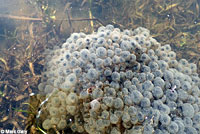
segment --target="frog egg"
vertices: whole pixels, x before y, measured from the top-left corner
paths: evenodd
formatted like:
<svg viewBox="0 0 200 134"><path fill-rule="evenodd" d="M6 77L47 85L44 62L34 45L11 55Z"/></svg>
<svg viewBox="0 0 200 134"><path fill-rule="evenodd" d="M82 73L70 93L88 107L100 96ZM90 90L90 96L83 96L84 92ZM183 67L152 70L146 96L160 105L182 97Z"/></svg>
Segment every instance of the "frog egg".
<svg viewBox="0 0 200 134"><path fill-rule="evenodd" d="M103 47L105 45L106 41L104 37L99 37L97 40L97 44L99 47Z"/></svg>
<svg viewBox="0 0 200 134"><path fill-rule="evenodd" d="M67 97L66 102L68 104L73 104L78 102L78 95L77 97L76 93L71 92Z"/></svg>
<svg viewBox="0 0 200 134"><path fill-rule="evenodd" d="M151 90L155 87L154 86L151 81L147 81L149 80L145 81L146 82L142 83L142 87L143 91L153 91Z"/></svg>
<svg viewBox="0 0 200 134"><path fill-rule="evenodd" d="M104 32L106 29L106 27L104 26L102 26L98 28L97 32Z"/></svg>
<svg viewBox="0 0 200 134"><path fill-rule="evenodd" d="M106 57L108 58L104 59L104 65L107 66L111 66L112 64L112 59L110 57Z"/></svg>
<svg viewBox="0 0 200 134"><path fill-rule="evenodd" d="M80 55L80 52L78 51L73 51L72 54L73 57L78 59Z"/></svg>
<svg viewBox="0 0 200 134"><path fill-rule="evenodd" d="M96 122L96 126L98 126L97 129L101 131L105 129L104 127L105 127L102 119L98 119Z"/></svg>
<svg viewBox="0 0 200 134"><path fill-rule="evenodd" d="M164 126L168 126L170 124L171 120L170 116L164 113L161 113L159 120L163 127Z"/></svg>
<svg viewBox="0 0 200 134"><path fill-rule="evenodd" d="M143 96L138 90L134 90L131 94L132 101L136 104L139 104L140 102L143 98Z"/></svg>
<svg viewBox="0 0 200 134"><path fill-rule="evenodd" d="M129 106L132 105L133 105L133 103L131 97L128 95L124 95L124 98L123 98L125 105Z"/></svg>
<svg viewBox="0 0 200 134"><path fill-rule="evenodd" d="M170 63L171 59L168 57L164 57L163 59L166 63Z"/></svg>
<svg viewBox="0 0 200 134"><path fill-rule="evenodd" d="M114 52L115 49L118 48L119 48L119 44L117 43L112 43L112 45L107 47Z"/></svg>
<svg viewBox="0 0 200 134"><path fill-rule="evenodd" d="M124 104L121 98L118 98L114 99L114 103L113 101L114 106L116 109L120 109L124 107Z"/></svg>
<svg viewBox="0 0 200 134"><path fill-rule="evenodd" d="M126 28L123 32L124 36L125 35L131 36L132 33L130 32L133 32L127 29Z"/></svg>
<svg viewBox="0 0 200 134"><path fill-rule="evenodd" d="M62 91L67 92L69 92L72 87L68 82L65 82L61 84L60 89L62 89Z"/></svg>
<svg viewBox="0 0 200 134"><path fill-rule="evenodd" d="M77 68L73 68L73 72L76 76L80 76L82 72L82 69L79 67L75 67Z"/></svg>
<svg viewBox="0 0 200 134"><path fill-rule="evenodd" d="M72 68L76 67L79 63L78 62L77 58L73 57L72 57L68 64L68 66L70 66Z"/></svg>
<svg viewBox="0 0 200 134"><path fill-rule="evenodd" d="M152 125L150 124L148 124L144 126L144 130L143 133L146 134L154 134L154 129Z"/></svg>
<svg viewBox="0 0 200 134"><path fill-rule="evenodd" d="M104 62L101 58L97 58L95 61L96 68L97 67L102 67L104 63Z"/></svg>
<svg viewBox="0 0 200 134"><path fill-rule="evenodd" d="M85 90L82 90L80 93L80 99L87 99L89 97L89 93Z"/></svg>
<svg viewBox="0 0 200 134"><path fill-rule="evenodd" d="M129 40L131 38L127 35L122 35L121 39L124 40Z"/></svg>
<svg viewBox="0 0 200 134"><path fill-rule="evenodd" d="M126 129L130 129L132 126L131 122L130 121L128 122L122 122L122 126Z"/></svg>
<svg viewBox="0 0 200 134"><path fill-rule="evenodd" d="M102 32L98 32L97 35L98 38L97 39L100 37L106 37L106 32L104 31L100 31Z"/></svg>
<svg viewBox="0 0 200 134"><path fill-rule="evenodd" d="M175 89L174 91L168 89L168 91L167 89L165 93L167 98L168 99L172 101L176 101L178 97L178 95Z"/></svg>
<svg viewBox="0 0 200 134"><path fill-rule="evenodd" d="M134 54L130 54L129 58L130 56L129 61L131 62L135 62L136 60L136 55Z"/></svg>
<svg viewBox="0 0 200 134"><path fill-rule="evenodd" d="M62 106L58 108L59 113L62 114L66 114L66 110L65 107Z"/></svg>
<svg viewBox="0 0 200 134"><path fill-rule="evenodd" d="M116 47L114 51L115 55L120 56L120 55L122 51L121 49L117 47L117 49Z"/></svg>
<svg viewBox="0 0 200 134"><path fill-rule="evenodd" d="M71 114L71 115L75 115L75 114L77 110L76 106L67 105L66 108L67 112Z"/></svg>
<svg viewBox="0 0 200 134"><path fill-rule="evenodd" d="M193 122L196 124L200 124L200 112L199 112L195 114L193 118Z"/></svg>
<svg viewBox="0 0 200 134"><path fill-rule="evenodd" d="M72 74L69 74L66 78L65 82L68 84L69 84L69 86L73 87L76 83L77 82L77 78L75 74L74 73L70 73Z"/></svg>
<svg viewBox="0 0 200 134"><path fill-rule="evenodd" d="M187 134L191 134L189 133L194 134L198 134L197 130L192 126L186 126L184 132Z"/></svg>
<svg viewBox="0 0 200 134"><path fill-rule="evenodd" d="M96 80L98 76L98 73L96 69L92 68L90 68L87 73L87 78L90 80Z"/></svg>
<svg viewBox="0 0 200 134"><path fill-rule="evenodd" d="M115 42L119 41L120 39L120 33L119 32L115 32L115 31L111 33L111 39Z"/></svg>
<svg viewBox="0 0 200 134"><path fill-rule="evenodd" d="M114 26L110 24L108 24L108 26L107 24L105 28L108 30L113 31L114 30Z"/></svg>
<svg viewBox="0 0 200 134"><path fill-rule="evenodd" d="M170 113L170 109L169 106L166 105L166 104L162 104L158 106L158 109L160 112L161 113L169 114Z"/></svg>
<svg viewBox="0 0 200 134"><path fill-rule="evenodd" d="M172 51L170 51L167 56L172 60L175 60L176 58L176 53Z"/></svg>
<svg viewBox="0 0 200 134"><path fill-rule="evenodd" d="M141 61L146 63L146 62L150 61L150 57L145 53L143 53L140 58Z"/></svg>
<svg viewBox="0 0 200 134"><path fill-rule="evenodd" d="M80 38L80 34L78 33L73 33L72 35L71 33L70 39L71 37L74 41L74 42L78 39Z"/></svg>
<svg viewBox="0 0 200 134"><path fill-rule="evenodd" d="M189 67L184 67L183 69L183 73L189 75L191 75L192 71Z"/></svg>
<svg viewBox="0 0 200 134"><path fill-rule="evenodd" d="M103 97L103 101L106 106L111 107L113 106L113 97Z"/></svg>
<svg viewBox="0 0 200 134"><path fill-rule="evenodd" d="M83 38L80 38L76 40L76 44L79 49L81 49L85 47L85 44Z"/></svg>
<svg viewBox="0 0 200 134"><path fill-rule="evenodd" d="M171 46L168 44L164 45L164 47L166 52L170 52L171 50Z"/></svg>
<svg viewBox="0 0 200 134"><path fill-rule="evenodd" d="M97 57L96 53L91 53L89 57L89 61L93 63L95 63L95 61L97 58Z"/></svg>
<svg viewBox="0 0 200 134"><path fill-rule="evenodd" d="M62 48L68 48L69 43L67 42L66 42L62 44Z"/></svg>
<svg viewBox="0 0 200 134"><path fill-rule="evenodd" d="M120 63L120 57L116 55L115 54L113 58L112 56L112 63L116 64Z"/></svg>
<svg viewBox="0 0 200 134"><path fill-rule="evenodd" d="M168 127L167 128L170 133L177 133L179 129L179 127L177 123L173 121L172 121Z"/></svg>
<svg viewBox="0 0 200 134"><path fill-rule="evenodd" d="M107 54L107 50L103 47L98 47L96 50L96 55L101 58L105 58Z"/></svg>
<svg viewBox="0 0 200 134"><path fill-rule="evenodd" d="M156 56L150 56L151 61L156 62L158 60L158 56L154 55Z"/></svg>
<svg viewBox="0 0 200 134"><path fill-rule="evenodd" d="M147 72L146 75L146 80L152 81L154 78L154 74L149 72Z"/></svg>
<svg viewBox="0 0 200 134"><path fill-rule="evenodd" d="M104 110L101 114L101 118L104 119L108 119L110 116L109 112L106 110Z"/></svg>
<svg viewBox="0 0 200 134"><path fill-rule="evenodd" d="M55 79L53 85L55 87L61 87L62 86L61 82L57 79Z"/></svg>
<svg viewBox="0 0 200 134"><path fill-rule="evenodd" d="M119 120L119 117L115 114L111 114L110 119L111 124L117 124Z"/></svg>
<svg viewBox="0 0 200 134"><path fill-rule="evenodd" d="M103 91L101 89L97 88L95 88L92 92L92 97L93 99L97 99L103 97Z"/></svg>
<svg viewBox="0 0 200 134"><path fill-rule="evenodd" d="M80 52L80 58L81 56L82 60L86 60L87 61L89 59L90 55L90 53L88 49L82 49Z"/></svg>
<svg viewBox="0 0 200 134"><path fill-rule="evenodd" d="M190 83L191 82L185 81L183 82L182 83L181 88L185 91L189 93L193 92L192 91L192 87Z"/></svg>
<svg viewBox="0 0 200 134"><path fill-rule="evenodd" d="M131 105L128 109L128 114L133 117L136 116L138 111L136 107L132 106Z"/></svg>
<svg viewBox="0 0 200 134"><path fill-rule="evenodd" d="M192 118L194 115L194 110L193 106L189 103L184 103L182 106L182 113L184 117L188 117Z"/></svg>
<svg viewBox="0 0 200 134"><path fill-rule="evenodd" d="M145 98L145 96L141 101L141 107L146 108L146 107L150 107L150 102L149 98Z"/></svg>
<svg viewBox="0 0 200 134"><path fill-rule="evenodd" d="M65 55L65 59L68 60L72 59L71 58L71 53L68 51L66 51L64 55Z"/></svg>
<svg viewBox="0 0 200 134"><path fill-rule="evenodd" d="M159 60L158 63L159 66L162 71L164 71L168 69L169 68L168 63L163 60Z"/></svg>
<svg viewBox="0 0 200 134"><path fill-rule="evenodd" d="M122 90L121 90L123 95L125 96L126 94L127 96L129 92L127 88L122 88Z"/></svg>
<svg viewBox="0 0 200 134"><path fill-rule="evenodd" d="M66 120L62 119L61 119L57 125L57 128L60 130L66 129L64 128L68 125L67 124Z"/></svg>
<svg viewBox="0 0 200 134"><path fill-rule="evenodd" d="M59 115L59 113L58 108L54 107L50 107L49 110L49 112L51 116L55 116Z"/></svg>
<svg viewBox="0 0 200 134"><path fill-rule="evenodd" d="M145 65L142 65L141 67L141 71L145 73L147 73L151 72L151 68Z"/></svg>
<svg viewBox="0 0 200 134"><path fill-rule="evenodd" d="M128 60L130 59L130 54L132 54L128 51L122 51L121 54L121 58L125 58L123 59Z"/></svg>
<svg viewBox="0 0 200 134"><path fill-rule="evenodd" d="M111 58L114 56L114 51L110 49L108 49L107 52L107 56Z"/></svg>
<svg viewBox="0 0 200 134"><path fill-rule="evenodd" d="M112 80L118 82L116 81L120 81L120 74L117 72L113 72L111 76Z"/></svg>
<svg viewBox="0 0 200 134"><path fill-rule="evenodd" d="M150 57L155 55L155 53L153 49L149 49L147 53L149 55L147 56L151 56Z"/></svg>
<svg viewBox="0 0 200 134"><path fill-rule="evenodd" d="M56 107L58 107L60 104L60 99L57 97L52 97L51 100L52 105Z"/></svg>
<svg viewBox="0 0 200 134"><path fill-rule="evenodd" d="M50 102L48 104L47 102L47 107L48 111L51 107L55 106Z"/></svg>
<svg viewBox="0 0 200 134"><path fill-rule="evenodd" d="M138 118L135 116L131 116L130 121L133 125L136 125L138 122Z"/></svg>
<svg viewBox="0 0 200 134"><path fill-rule="evenodd" d="M169 66L174 68L177 67L178 63L178 61L174 59L175 60L170 60L169 65Z"/></svg>
<svg viewBox="0 0 200 134"><path fill-rule="evenodd" d="M172 71L167 70L165 71L164 72L163 76L165 81L170 81L170 82L174 81L174 75Z"/></svg>
<svg viewBox="0 0 200 134"><path fill-rule="evenodd" d="M138 80L142 83L146 81L146 73L139 73L138 76Z"/></svg>
<svg viewBox="0 0 200 134"><path fill-rule="evenodd" d="M153 96L157 99L161 98L163 96L163 92L162 88L161 88L157 86L153 88L152 92Z"/></svg>
<svg viewBox="0 0 200 134"><path fill-rule="evenodd" d="M50 119L47 119L43 121L42 126L43 128L47 130L51 128L52 127Z"/></svg>
<svg viewBox="0 0 200 134"><path fill-rule="evenodd" d="M158 86L159 87L164 88L165 84L164 80L160 77L156 77L153 81L154 86Z"/></svg>
<svg viewBox="0 0 200 134"><path fill-rule="evenodd" d="M192 119L188 117L184 117L183 120L184 125L187 126L192 126L193 124L193 123Z"/></svg>
<svg viewBox="0 0 200 134"><path fill-rule="evenodd" d="M139 122L143 122L144 120L144 114L142 112L138 112L136 116Z"/></svg>
<svg viewBox="0 0 200 134"><path fill-rule="evenodd" d="M131 47L131 46L130 42L126 40L122 40L122 42L120 44L120 48L124 51L129 51Z"/></svg>
<svg viewBox="0 0 200 134"><path fill-rule="evenodd" d="M116 92L114 88L109 88L105 90L105 96L111 97L115 97L116 96Z"/></svg>
<svg viewBox="0 0 200 134"><path fill-rule="evenodd" d="M197 72L197 65L193 63L191 63L190 62L189 67L193 73Z"/></svg>
<svg viewBox="0 0 200 134"><path fill-rule="evenodd" d="M140 47L138 43L135 39L131 39L130 41L131 49L134 50L135 50Z"/></svg>
<svg viewBox="0 0 200 134"><path fill-rule="evenodd" d="M56 94L58 94L58 97L60 101L65 101L65 100L67 96L65 92L61 91L60 91Z"/></svg>
<svg viewBox="0 0 200 134"><path fill-rule="evenodd" d="M43 91L45 87L45 83L40 83L38 86L39 91Z"/></svg>
<svg viewBox="0 0 200 134"><path fill-rule="evenodd" d="M51 120L51 124L53 125L57 125L59 123L60 119L61 118L56 117L52 117Z"/></svg>
<svg viewBox="0 0 200 134"><path fill-rule="evenodd" d="M73 43L70 43L68 46L68 50L70 50L70 52L76 51L78 47L77 48L77 44Z"/></svg>
<svg viewBox="0 0 200 134"><path fill-rule="evenodd" d="M99 101L96 99L95 99L91 101L90 104L92 110L94 111L98 111L99 110L101 105Z"/></svg>
<svg viewBox="0 0 200 134"><path fill-rule="evenodd" d="M54 87L50 85L46 85L44 91L46 94L51 93L54 89Z"/></svg>
<svg viewBox="0 0 200 134"><path fill-rule="evenodd" d="M126 111L122 116L122 121L125 122L125 123L130 121L130 116Z"/></svg>

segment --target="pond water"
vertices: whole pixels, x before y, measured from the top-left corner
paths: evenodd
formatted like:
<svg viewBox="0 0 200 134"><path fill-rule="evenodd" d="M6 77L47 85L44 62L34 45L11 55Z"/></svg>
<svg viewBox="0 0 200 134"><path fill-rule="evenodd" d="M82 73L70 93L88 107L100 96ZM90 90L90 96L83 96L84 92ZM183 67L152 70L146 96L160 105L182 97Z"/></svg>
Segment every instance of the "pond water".
<svg viewBox="0 0 200 134"><path fill-rule="evenodd" d="M13 0L0 0L0 109L0 131L9 130L4 133L14 133L10 130L20 130L16 133L26 130L29 133L102 133L131 133L135 126L141 126L136 133L143 133L144 128L149 129L150 133L162 128L170 131L168 126L159 126L163 123L160 118L158 126L146 126L145 119L135 124L130 121L125 121L125 118L131 118L130 114L125 117L130 106L135 106L140 111L144 108L143 104L135 102L129 105L125 103L126 94L131 94L129 98L136 98L130 90L126 86L129 82L123 85L122 75L119 69L113 67L120 65L110 60L109 66L97 67L102 62L98 59L104 59L104 49L106 49L106 56L108 49L113 49L107 44L113 45L114 49L118 47L124 51L121 47L123 40L136 40L136 35L140 37L140 32L144 30L134 30L140 27L146 28L148 35L145 41L149 41L153 44L151 38L156 40L162 46L170 45L172 49L165 54L168 55L171 50L176 54L176 58L179 64L193 63L196 68L195 72L188 69L190 64L186 65L186 70L183 74L189 75L189 78L184 81L189 81L192 91L187 91L188 99L179 101L178 100L163 100L164 109L159 108L166 112L170 105L177 105L177 113L172 110L168 113L172 127L177 126L177 123L173 124L175 120L175 116L181 118L185 126L192 125L183 130L186 134L190 132L199 133L198 124L200 127L200 122L198 122L200 105L198 101L200 84L194 80L193 75L198 78L200 73L200 2L197 0L115 0ZM50 92L44 92L45 87L58 89L59 91L63 91L62 87L55 84L55 81L64 77L64 81L72 77L67 74L60 78L55 72L61 70L66 69L70 72L78 66L69 67L70 58L61 68L62 61L55 62L56 58L58 60L62 59L61 48L64 48L72 54L75 50L79 53L86 54L81 49L93 51L90 48L94 49L97 54L96 62L89 61L81 67L83 73L83 77L77 75L76 90L68 92L63 96L68 96L72 92L76 94L79 98L77 102L79 112L74 115L68 111L71 104L66 104L65 116L63 120L68 124L63 128L55 122L51 127L47 127L52 129L46 130L44 125L42 125L46 118L50 120L51 116L50 111L47 107L53 102L52 98L57 96ZM94 103L98 106L99 102L103 105L103 97L97 97L91 96L85 100L80 98L81 91L88 88L90 94L94 90L97 92L93 87L100 84L96 81L103 82L106 86L101 87L104 95L103 96L107 98L104 87L111 86L111 80L119 83L121 88L116 90L116 103L120 103L123 99L123 108L118 108L118 106L106 106L96 113L94 119L101 119L100 121L94 121L91 116L92 112L81 113L83 109L92 109ZM83 46L83 48L77 48L72 45L73 43L78 44L76 40L71 38L76 35L72 33L86 33L82 37L78 34L76 38L97 38L96 42L91 41L88 46ZM138 58L144 53L148 53L149 49L138 52L139 50L129 48L125 51L136 56L136 61L143 65L151 66L145 62L144 65ZM95 127L85 127L90 123L100 123L99 127L101 127L102 116L109 114L104 123L113 124L107 126L102 130ZM171 81L167 83L165 80L165 87L161 87L165 97L168 93L167 89L184 89L184 87L179 87ZM115 109L122 112L124 116L120 116L119 123L110 123L111 117L114 118ZM121 72L126 72L130 71L140 73L146 69L132 70L130 68L137 68L137 65L129 67L122 68ZM178 111L191 106L194 110L194 116ZM143 103L149 102L152 108L155 99L162 100L155 97L147 100L143 92L140 93L144 98ZM112 73L116 72L116 74L104 77L99 73L104 71L110 67ZM114 41L113 26L118 33L121 41ZM101 36L105 39L106 43L101 46L96 45L98 41ZM105 26L112 35L105 35L99 31L105 32ZM180 71L182 66L177 68L169 63L169 68L175 69ZM79 58L83 61L88 61L80 56L77 59L79 64ZM164 54L162 56L157 54L159 60L167 61L161 58ZM38 112L42 113L40 117L36 118ZM138 74L134 74L131 78L134 76L139 78ZM140 85L146 83L141 80ZM42 82L43 88L39 90ZM118 52L114 51L114 53L119 56ZM103 47L102 51L97 47ZM97 69L97 73L91 69ZM151 80L153 85L155 88L155 83ZM139 86L135 90L140 91ZM147 93L153 94L153 90ZM120 80L117 79L119 73ZM160 76L164 81L164 76ZM55 56L56 51L59 55ZM67 82L68 89L70 84ZM87 68L83 67L89 64ZM53 79L53 83L49 82ZM117 100L121 96L121 100ZM86 115L90 116L86 119ZM179 133L175 129L175 133ZM166 87L168 83L170 86ZM86 75L85 81L83 80ZM90 74L92 78L88 76Z"/></svg>

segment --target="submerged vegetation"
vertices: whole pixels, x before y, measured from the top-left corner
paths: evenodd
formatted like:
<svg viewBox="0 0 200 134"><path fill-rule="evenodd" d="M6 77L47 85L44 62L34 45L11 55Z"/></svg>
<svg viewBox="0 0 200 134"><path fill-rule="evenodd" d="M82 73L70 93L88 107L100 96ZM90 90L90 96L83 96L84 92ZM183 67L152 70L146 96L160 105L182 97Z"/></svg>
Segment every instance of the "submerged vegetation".
<svg viewBox="0 0 200 134"><path fill-rule="evenodd" d="M133 29L140 26L147 28L152 32L153 37L157 39L162 44L171 44L176 52L178 58L184 58L198 65L198 73L200 73L200 20L200 2L197 0L128 0L64 0L57 1L53 0L29 0L26 3L24 0L20 0L20 5L16 10L9 11L9 14L0 14L0 91L0 108L2 109L0 113L0 129L28 129L29 132L34 134L39 133L46 133L37 125L35 116L37 115L39 105L43 101L43 97L35 94L38 92L37 86L39 82L44 63L44 56L42 52L47 48L51 48L56 45L61 45L70 34L74 32L80 32L91 33L99 26L107 24L111 24L122 29ZM60 133L55 129L55 133ZM5 21L10 23L6 24ZM23 9L23 11L17 9ZM30 95L34 93L35 95Z"/></svg>

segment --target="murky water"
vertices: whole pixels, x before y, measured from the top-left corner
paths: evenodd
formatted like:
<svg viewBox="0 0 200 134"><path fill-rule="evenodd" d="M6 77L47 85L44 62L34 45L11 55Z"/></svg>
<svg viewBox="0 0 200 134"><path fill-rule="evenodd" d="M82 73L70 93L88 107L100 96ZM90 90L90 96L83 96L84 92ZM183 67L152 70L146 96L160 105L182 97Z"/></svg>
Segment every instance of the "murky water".
<svg viewBox="0 0 200 134"><path fill-rule="evenodd" d="M41 81L42 73L46 64L44 51L49 48L50 49L56 46L61 46L72 33L77 32L83 32L87 34L93 33L99 27L104 25L111 24L117 28L122 29L134 29L141 26L150 30L152 37L158 40L162 45L166 44L170 44L172 48L176 53L178 59L184 58L197 65L197 73L200 74L200 10L199 8L200 4L198 0L191 0L189 1L183 0L105 0L37 0L0 0L0 108L2 109L0 112L0 126L1 130L18 130L23 130L27 129L33 133L37 129L35 117L37 114L40 103L45 99L41 97L38 97L30 101L30 94L38 94L38 85ZM32 127L36 129L33 130L29 129Z"/></svg>

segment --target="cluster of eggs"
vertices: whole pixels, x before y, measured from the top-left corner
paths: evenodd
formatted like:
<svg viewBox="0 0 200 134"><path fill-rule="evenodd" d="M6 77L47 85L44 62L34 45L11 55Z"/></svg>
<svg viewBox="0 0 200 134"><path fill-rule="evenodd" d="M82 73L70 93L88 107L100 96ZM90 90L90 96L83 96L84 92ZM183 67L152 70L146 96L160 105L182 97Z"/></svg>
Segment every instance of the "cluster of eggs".
<svg viewBox="0 0 200 134"><path fill-rule="evenodd" d="M46 62L42 80L38 87L41 92L46 94L47 98L51 94L47 103L46 108L48 114L42 124L44 129L50 129L55 125L60 131L70 127L73 132L95 134L130 134L134 133L155 134L196 134L200 133L200 79L197 73L197 66L193 63L188 63L186 59L176 60L176 53L172 51L169 44L162 45L150 36L149 30L141 27L134 30L121 30L110 25L99 27L97 32L87 35L83 33L73 33L61 47L55 47L54 49L46 51Z"/></svg>

